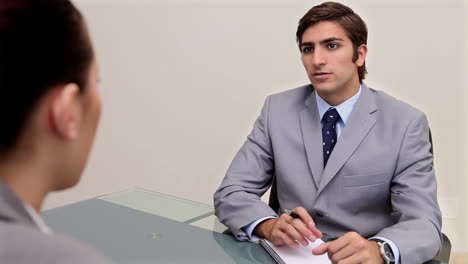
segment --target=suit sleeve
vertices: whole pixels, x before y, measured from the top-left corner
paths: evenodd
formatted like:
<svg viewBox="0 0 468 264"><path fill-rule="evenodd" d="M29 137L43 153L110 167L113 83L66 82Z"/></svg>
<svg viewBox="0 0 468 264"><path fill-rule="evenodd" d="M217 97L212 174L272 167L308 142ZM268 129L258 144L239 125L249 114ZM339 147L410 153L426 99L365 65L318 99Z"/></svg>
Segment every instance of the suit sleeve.
<svg viewBox="0 0 468 264"><path fill-rule="evenodd" d="M411 263L422 263L434 257L440 248L442 239L441 232L441 213L437 201L437 187L433 164L433 157L430 151L431 143L429 140L429 129L427 119L423 113L419 112L417 116L408 125L402 142L397 165L391 187L392 218L395 224L382 230L376 236L390 239L397 245L400 251L402 264Z"/></svg>
<svg viewBox="0 0 468 264"><path fill-rule="evenodd" d="M269 206L260 199L270 186L274 172L274 163L273 152L268 130L268 121L270 97L268 97L265 102L260 115L257 119L251 132L243 145L234 158L220 186L214 195L214 199L215 213L222 223L229 227L237 239L242 240L248 240L248 238L241 228L259 219L265 217L278 215Z"/></svg>

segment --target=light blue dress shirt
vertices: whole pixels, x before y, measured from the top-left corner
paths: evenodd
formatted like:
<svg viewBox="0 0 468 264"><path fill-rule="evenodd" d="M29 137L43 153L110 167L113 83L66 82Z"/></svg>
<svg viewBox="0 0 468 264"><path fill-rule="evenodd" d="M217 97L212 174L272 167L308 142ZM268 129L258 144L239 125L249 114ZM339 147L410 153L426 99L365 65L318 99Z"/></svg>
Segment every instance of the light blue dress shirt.
<svg viewBox="0 0 468 264"><path fill-rule="evenodd" d="M336 125L337 135L338 139L347 122L357 101L358 100L362 90L362 87L360 87L357 93L353 96L339 105L337 106L331 106L314 91L320 118L322 119L324 114L331 108L335 108L338 112L341 118ZM253 241L259 240L259 238L253 234L253 231L258 224L268 219L277 218L277 216L268 216L255 221L247 225L242 228L248 237ZM390 246L394 254L395 258L395 263L399 263L399 251L396 245L390 240L385 238L379 237L373 237L369 239L371 240L378 239L387 242Z"/></svg>
<svg viewBox="0 0 468 264"><path fill-rule="evenodd" d="M315 92L315 95L318 109L320 118L322 119L325 113L331 108L335 108L338 112L341 118L337 121L336 127L338 139L343 129L351 114L355 104L359 98L361 91L361 86L356 94L344 102L337 106L331 106ZM323 126L323 121L322 124Z"/></svg>

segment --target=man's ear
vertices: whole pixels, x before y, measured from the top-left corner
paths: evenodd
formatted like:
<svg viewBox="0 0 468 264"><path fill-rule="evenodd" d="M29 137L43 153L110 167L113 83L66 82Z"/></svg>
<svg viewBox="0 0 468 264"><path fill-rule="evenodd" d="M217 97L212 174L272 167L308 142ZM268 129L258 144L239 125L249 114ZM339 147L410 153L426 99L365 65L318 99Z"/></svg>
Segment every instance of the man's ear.
<svg viewBox="0 0 468 264"><path fill-rule="evenodd" d="M49 122L53 131L60 137L67 140L73 140L77 138L80 119L80 111L78 111L79 88L77 84L73 83L68 84L57 87L52 96L51 101L51 105L49 109Z"/></svg>
<svg viewBox="0 0 468 264"><path fill-rule="evenodd" d="M367 54L368 50L367 46L366 44L362 44L362 45L358 47L357 52L358 57L356 61L356 65L359 67L363 65L366 59Z"/></svg>

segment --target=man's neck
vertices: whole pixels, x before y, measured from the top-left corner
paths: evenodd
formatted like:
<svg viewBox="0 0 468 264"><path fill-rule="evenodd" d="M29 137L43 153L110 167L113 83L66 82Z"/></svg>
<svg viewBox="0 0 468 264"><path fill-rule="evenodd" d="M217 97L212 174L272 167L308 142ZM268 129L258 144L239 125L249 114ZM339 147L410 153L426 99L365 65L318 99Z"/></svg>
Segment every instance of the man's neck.
<svg viewBox="0 0 468 264"><path fill-rule="evenodd" d="M354 96L359 90L360 88L360 83L359 82L355 83L346 89L341 89L337 92L325 93L317 91L317 94L325 101L330 105L333 106L337 106Z"/></svg>

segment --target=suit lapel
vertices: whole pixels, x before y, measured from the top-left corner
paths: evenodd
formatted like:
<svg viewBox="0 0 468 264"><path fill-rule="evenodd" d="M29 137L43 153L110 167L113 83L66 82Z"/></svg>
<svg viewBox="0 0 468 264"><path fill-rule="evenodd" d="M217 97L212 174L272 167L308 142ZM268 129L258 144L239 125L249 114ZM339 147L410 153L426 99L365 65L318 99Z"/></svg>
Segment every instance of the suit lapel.
<svg viewBox="0 0 468 264"><path fill-rule="evenodd" d="M306 107L300 112L300 122L302 133L303 140L305 147L307 158L309 165L316 187L318 187L322 176L323 170L323 157L322 142L321 125L320 118L317 107L315 97L315 91L312 90L310 94L305 103Z"/></svg>
<svg viewBox="0 0 468 264"><path fill-rule="evenodd" d="M374 97L369 89L363 83L360 97L356 103L352 112L337 142L324 170L318 189L318 195L339 171L354 152L375 124L376 120L376 116L373 114L377 109Z"/></svg>

